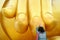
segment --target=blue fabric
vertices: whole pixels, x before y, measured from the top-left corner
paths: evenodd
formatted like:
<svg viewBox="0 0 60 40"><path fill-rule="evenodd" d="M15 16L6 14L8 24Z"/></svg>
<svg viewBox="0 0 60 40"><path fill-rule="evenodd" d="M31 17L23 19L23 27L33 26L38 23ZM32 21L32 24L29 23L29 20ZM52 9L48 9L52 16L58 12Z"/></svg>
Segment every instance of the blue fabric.
<svg viewBox="0 0 60 40"><path fill-rule="evenodd" d="M38 33L38 40L47 40L46 36L46 32L42 33Z"/></svg>

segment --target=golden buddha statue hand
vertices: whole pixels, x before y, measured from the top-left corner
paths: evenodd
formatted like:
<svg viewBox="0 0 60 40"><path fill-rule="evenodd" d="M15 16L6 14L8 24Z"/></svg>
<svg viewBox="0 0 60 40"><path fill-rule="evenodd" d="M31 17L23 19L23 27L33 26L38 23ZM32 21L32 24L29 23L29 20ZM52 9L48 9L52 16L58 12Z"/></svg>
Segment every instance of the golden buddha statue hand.
<svg viewBox="0 0 60 40"><path fill-rule="evenodd" d="M59 33L60 27L59 28L60 24L60 20L59 17L60 19L59 14L59 9L60 5L57 5L57 1L59 0L55 1L57 0L52 1L50 0L2 0L4 1L0 0L0 40L36 40L36 28L39 26L41 26L45 29L47 34L47 38L48 38L60 35L60 31Z"/></svg>

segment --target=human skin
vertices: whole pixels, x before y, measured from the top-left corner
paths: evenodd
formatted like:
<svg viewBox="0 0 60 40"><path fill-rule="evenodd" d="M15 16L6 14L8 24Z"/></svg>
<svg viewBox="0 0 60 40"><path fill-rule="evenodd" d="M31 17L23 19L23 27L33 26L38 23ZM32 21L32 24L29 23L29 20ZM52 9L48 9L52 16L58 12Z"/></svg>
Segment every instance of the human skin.
<svg viewBox="0 0 60 40"><path fill-rule="evenodd" d="M36 39L36 27L37 27L41 25L46 30L48 39L49 37L57 36L60 35L59 29L60 27L59 26L60 26L60 20L59 20L60 17L59 16L58 14L59 14L59 10L58 10L59 7L57 8L57 6L56 6L57 4L55 5L55 3L53 4L55 6L51 7L51 4L49 0L46 0L44 1L44 0L29 0L28 2L27 0L18 0L18 1L17 0L9 0L7 3L4 4L4 6L2 7L2 11L1 12L2 15L1 16L2 18L0 19L1 20L1 32L3 32L1 33L1 36L3 36L1 37L2 40L2 37L5 39L4 36L6 37L6 39L12 39L12 40L35 40ZM56 2L56 0L54 2ZM58 12L58 14L56 14ZM59 24L57 25L57 24ZM4 30L2 31L2 30ZM56 8L56 9L55 8ZM4 34L4 35L3 35Z"/></svg>

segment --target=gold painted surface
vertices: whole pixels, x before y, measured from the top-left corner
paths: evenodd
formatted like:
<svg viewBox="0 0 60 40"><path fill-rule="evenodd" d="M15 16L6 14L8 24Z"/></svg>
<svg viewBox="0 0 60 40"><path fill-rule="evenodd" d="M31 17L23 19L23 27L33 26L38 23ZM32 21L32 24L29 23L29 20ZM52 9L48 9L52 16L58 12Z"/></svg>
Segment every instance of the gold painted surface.
<svg viewBox="0 0 60 40"><path fill-rule="evenodd" d="M16 29L15 29L15 22L16 20L15 20L16 15L13 17L14 14L15 14L15 12L14 9L16 10L15 8L16 8L16 5L11 7L11 5L7 5L7 7L6 8L11 10L14 11L14 12L12 12L13 13L13 15L11 16L11 14L9 15L9 13L7 13L8 15L4 15L4 14L2 14L2 19L0 14L0 40L9 40L10 38L11 40L35 40L35 37L36 35L35 36L32 33L31 29L30 29L30 26L28 25L28 28L27 31L25 33L20 33L16 31ZM51 37L51 38L49 38L49 40L60 40L60 5L59 6L60 3L59 0L55 0L53 1L53 4L50 4L50 1L49 0L43 0L41 2L44 2L42 3L42 10L44 11L42 12L43 14L42 15L45 15L46 16L45 14L46 11L49 14L46 19L47 20L47 22L45 22L45 19L43 19L44 20L44 22L48 25L50 25L50 26L48 26L48 27L46 26L48 29L47 29L47 37ZM33 11L35 5L36 6L37 4L36 5L32 4L32 8L30 3L30 7L31 7L30 11L32 9L32 13L31 14L34 16L35 13L34 14L32 14L33 12L36 11L36 9L38 9L38 8L35 7L36 8L35 10ZM51 19L48 18L51 17L52 19L54 21L53 19L55 19L56 20L56 24L53 23L51 24L52 21L51 21ZM53 24L57 26L55 26L52 28L53 30L50 30L49 28L51 28L51 26L53 26ZM36 2L37 3L38 2L39 3L39 1L33 0L32 3L35 3ZM37 10L37 12L36 12L37 14L36 15L40 16L42 14L38 15L38 14L40 11ZM52 14L51 15L53 15L53 17L50 16L50 14L48 12L51 12ZM22 12L25 12L24 10L22 10ZM16 0L13 0L13 2L15 1L16 2ZM22 5L23 6L23 9L24 9L24 5ZM55 36L59 36L59 37L55 37ZM12 0L10 0L10 3ZM52 5L52 8L51 8L51 5ZM9 8L11 7L12 9ZM14 2L13 5L14 5ZM23 17L20 17L23 18ZM32 18L33 19L34 17ZM39 23L36 23L39 24ZM33 25L32 28L33 28ZM3 12L3 13L5 13ZM10 17L12 17L10 18ZM40 22L38 21L38 22ZM31 0L30 0L31 1ZM22 1L23 2L23 1ZM35 1L35 2L34 2ZM6 4L5 4L6 5ZM21 5L21 4L20 4ZM40 5L40 4L39 4ZM33 5L34 5L34 6ZM38 7L38 6L37 6ZM5 8L5 7L4 7ZM13 8L12 7L13 7ZM15 8L14 8L15 7ZM40 9L39 9L40 10ZM7 11L6 11L7 12ZM29 12L30 13L30 12ZM8 15L9 15L9 16ZM23 16L23 15L22 15ZM8 16L8 17L7 16ZM44 17L43 17L44 18ZM35 21L35 20L34 20ZM2 25L1 25L2 24ZM35 25L35 24L34 24Z"/></svg>

